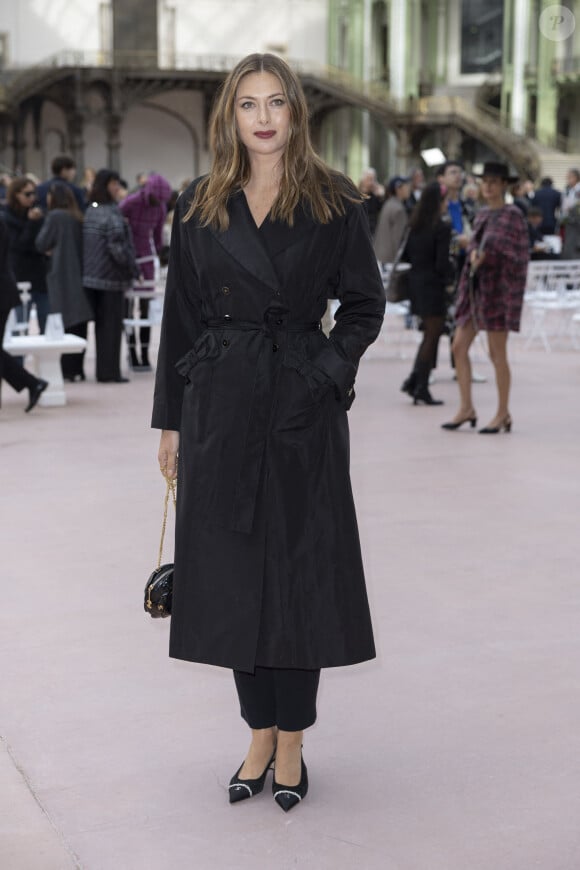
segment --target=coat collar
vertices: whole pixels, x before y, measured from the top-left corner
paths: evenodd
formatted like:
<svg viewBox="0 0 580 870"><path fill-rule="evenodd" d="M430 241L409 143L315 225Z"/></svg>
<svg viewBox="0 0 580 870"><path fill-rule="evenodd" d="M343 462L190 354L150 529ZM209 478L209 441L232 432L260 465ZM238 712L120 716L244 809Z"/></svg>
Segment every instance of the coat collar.
<svg viewBox="0 0 580 870"><path fill-rule="evenodd" d="M280 282L273 265L271 258L299 241L306 233L311 232L314 224L306 215L301 207L297 209L294 226L290 228L285 223L268 221L267 226L258 229L254 221L242 191L238 191L229 198L228 205L230 223L227 231L210 230L222 247L248 271L268 286L275 290L281 290ZM268 248L264 243L261 233L268 233Z"/></svg>

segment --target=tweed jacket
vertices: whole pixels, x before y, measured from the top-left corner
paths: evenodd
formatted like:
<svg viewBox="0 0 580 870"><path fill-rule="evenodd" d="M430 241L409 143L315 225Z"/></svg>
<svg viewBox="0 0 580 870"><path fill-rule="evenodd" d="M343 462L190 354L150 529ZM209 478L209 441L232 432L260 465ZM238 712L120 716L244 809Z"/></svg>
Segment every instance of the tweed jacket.
<svg viewBox="0 0 580 870"><path fill-rule="evenodd" d="M520 209L513 205L507 205L495 210L484 208L477 215L459 285L455 319L461 326L473 319L476 328L488 331L519 331L529 256L529 239L527 225ZM481 248L486 256L477 272L473 295L470 293L470 252Z"/></svg>
<svg viewBox="0 0 580 870"><path fill-rule="evenodd" d="M94 289L122 292L131 288L133 279L140 275L135 261L135 252L130 228L125 220L116 204L101 204L91 203L87 209L83 225L83 286Z"/></svg>

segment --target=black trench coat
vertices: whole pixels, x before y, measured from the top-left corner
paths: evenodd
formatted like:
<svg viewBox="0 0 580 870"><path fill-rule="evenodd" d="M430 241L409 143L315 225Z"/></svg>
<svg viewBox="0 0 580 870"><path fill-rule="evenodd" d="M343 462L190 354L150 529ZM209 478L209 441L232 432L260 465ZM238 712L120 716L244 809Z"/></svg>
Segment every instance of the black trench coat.
<svg viewBox="0 0 580 870"><path fill-rule="evenodd" d="M363 206L346 202L346 214L322 226L298 208L293 227L268 220L258 230L242 191L229 200L230 227L224 233L199 226L194 219L181 223L192 194L192 187L180 197L174 221L156 380L152 426L180 432L173 608L170 637L170 656L252 672L256 666L315 668L347 665L370 659L375 655L349 471L349 435L346 411L354 398L353 386L360 356L379 333L384 311L384 294ZM338 296L341 304L330 340L318 328L329 296Z"/></svg>

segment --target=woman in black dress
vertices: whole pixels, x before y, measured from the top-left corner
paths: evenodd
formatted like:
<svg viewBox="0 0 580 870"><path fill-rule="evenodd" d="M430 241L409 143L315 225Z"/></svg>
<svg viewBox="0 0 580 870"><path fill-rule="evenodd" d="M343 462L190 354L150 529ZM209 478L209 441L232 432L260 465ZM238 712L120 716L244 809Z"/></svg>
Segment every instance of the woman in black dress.
<svg viewBox="0 0 580 870"><path fill-rule="evenodd" d="M400 388L414 398L414 404L421 402L428 405L441 405L442 401L433 399L428 386L430 372L436 359L438 343L444 328L447 303L446 289L452 278L449 254L451 235L451 224L442 218L447 209L445 188L435 181L426 186L410 219L410 230L403 258L412 265L409 276L412 313L421 319L423 331L423 339L418 349L412 372Z"/></svg>
<svg viewBox="0 0 580 870"><path fill-rule="evenodd" d="M307 773L301 754L303 730L314 723L320 668L348 665L374 658L375 652L350 481L347 410L354 400L354 382L360 357L380 332L385 301L361 196L350 180L328 168L315 154L309 141L307 104L297 77L279 57L253 54L240 62L226 79L213 112L210 129L214 158L210 174L194 182L178 200L172 235L152 423L162 430L158 459L164 476L179 476L170 654L177 658L232 668L242 715L253 732L249 753L229 784L232 804L261 792L275 755L274 798L286 812L307 794ZM332 295L341 301L329 339L320 329L320 320Z"/></svg>

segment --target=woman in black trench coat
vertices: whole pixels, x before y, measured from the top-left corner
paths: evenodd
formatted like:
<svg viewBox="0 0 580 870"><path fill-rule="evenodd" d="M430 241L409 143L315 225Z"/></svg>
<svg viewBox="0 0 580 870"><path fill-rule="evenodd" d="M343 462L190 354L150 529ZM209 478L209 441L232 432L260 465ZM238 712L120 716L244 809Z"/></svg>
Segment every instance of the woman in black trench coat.
<svg viewBox="0 0 580 870"><path fill-rule="evenodd" d="M223 85L211 118L211 137L214 159L210 175L193 183L178 200L173 231L156 381L152 426L163 429L158 457L163 475L179 478L170 655L233 669L243 717L253 730L249 753L229 785L231 803L260 793L275 755L273 794L285 811L306 795L308 774L301 756L302 732L316 719L316 697L320 668L356 664L375 655L349 472L349 436L346 412L354 398L354 383L360 356L380 332L385 300L361 197L349 180L327 168L314 153L309 140L305 99L296 76L281 59L268 55L250 55L236 66ZM341 302L329 340L319 328L328 297L337 295Z"/></svg>

